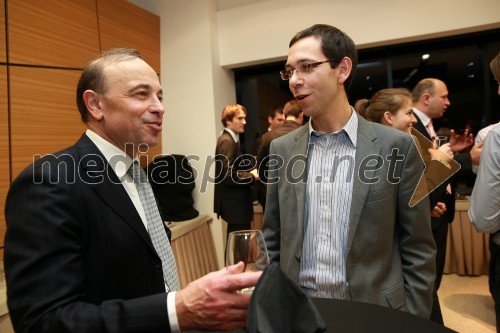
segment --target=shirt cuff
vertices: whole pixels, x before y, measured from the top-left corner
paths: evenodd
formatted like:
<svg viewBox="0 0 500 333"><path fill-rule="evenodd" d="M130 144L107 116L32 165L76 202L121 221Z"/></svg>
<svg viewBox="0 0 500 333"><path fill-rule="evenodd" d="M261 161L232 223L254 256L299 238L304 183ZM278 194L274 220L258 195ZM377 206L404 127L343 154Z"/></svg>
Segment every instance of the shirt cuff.
<svg viewBox="0 0 500 333"><path fill-rule="evenodd" d="M167 294L167 307L168 315L171 331L171 333L181 333L178 323L175 300L176 291L172 291Z"/></svg>

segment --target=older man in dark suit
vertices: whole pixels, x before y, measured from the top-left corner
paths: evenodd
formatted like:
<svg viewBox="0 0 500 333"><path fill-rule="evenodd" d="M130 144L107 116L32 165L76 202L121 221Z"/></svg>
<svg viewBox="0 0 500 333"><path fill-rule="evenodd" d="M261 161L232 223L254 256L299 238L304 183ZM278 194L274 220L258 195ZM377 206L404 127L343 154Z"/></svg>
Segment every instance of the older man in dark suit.
<svg viewBox="0 0 500 333"><path fill-rule="evenodd" d="M235 274L243 271L243 265L235 266L212 273L179 290L176 267L165 228L144 173L137 163L139 145L156 145L162 126L163 113L162 92L157 73L133 49L112 49L96 57L83 70L77 89L77 102L81 117L88 129L74 145L62 151L42 158L24 170L12 184L6 202L7 232L5 242L5 263L8 291L8 307L16 332L166 332L193 329L232 329L245 326L250 295L236 293L242 286L255 284L259 274Z"/></svg>

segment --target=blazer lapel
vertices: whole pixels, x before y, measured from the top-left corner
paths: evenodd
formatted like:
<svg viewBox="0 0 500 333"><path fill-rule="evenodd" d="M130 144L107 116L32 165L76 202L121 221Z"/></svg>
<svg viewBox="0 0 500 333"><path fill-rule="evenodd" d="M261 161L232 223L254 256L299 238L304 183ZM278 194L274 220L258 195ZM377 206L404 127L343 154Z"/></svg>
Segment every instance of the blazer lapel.
<svg viewBox="0 0 500 333"><path fill-rule="evenodd" d="M352 197L349 222L349 227L347 243L347 252L349 253L364 204L371 184L361 181L359 174L360 165L367 156L372 155L380 156L381 148L376 142L377 136L370 123L361 117L358 116L359 123L358 121L357 143L355 159L355 171L353 176L354 180L352 193ZM375 170L364 172L364 175L368 178L372 178Z"/></svg>
<svg viewBox="0 0 500 333"><path fill-rule="evenodd" d="M415 114L414 115L417 120L417 123L413 126L414 128L415 129L427 138L427 139L432 140L426 128L423 124L419 117Z"/></svg>
<svg viewBox="0 0 500 333"><path fill-rule="evenodd" d="M292 158L303 158L305 163L295 162L295 167L291 170L293 179L301 180L293 187L295 190L294 192L295 196L295 201L297 205L297 229L299 234L297 235L301 241L300 244L302 244L304 229L304 218L305 198L308 168L307 163L309 136L308 126L302 126L297 132L294 138L295 143L292 149ZM297 248L295 255L300 259L302 248Z"/></svg>
<svg viewBox="0 0 500 333"><path fill-rule="evenodd" d="M99 181L91 182L93 188L99 197L135 231L141 239L143 239L152 250L155 251L148 233L139 215L126 191L114 171L109 165L105 158L92 141L85 135L75 145L79 152L80 160L84 158L88 160L84 163L81 162L82 174L97 178L90 179L99 179Z"/></svg>

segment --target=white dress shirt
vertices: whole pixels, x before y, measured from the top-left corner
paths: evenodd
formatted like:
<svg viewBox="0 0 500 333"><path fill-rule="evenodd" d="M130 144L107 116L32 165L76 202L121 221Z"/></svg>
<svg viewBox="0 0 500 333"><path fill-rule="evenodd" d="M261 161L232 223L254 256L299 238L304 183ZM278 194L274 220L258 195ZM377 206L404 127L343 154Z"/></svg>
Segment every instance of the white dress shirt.
<svg viewBox="0 0 500 333"><path fill-rule="evenodd" d="M104 156L112 169L120 180L138 212L147 231L148 229L146 215L143 207L135 184L132 178L126 173L134 161L122 150L89 129L87 129L86 134L90 139L94 143ZM175 291L172 291L167 294L167 308L169 321L172 333L180 333L175 304Z"/></svg>
<svg viewBox="0 0 500 333"><path fill-rule="evenodd" d="M299 276L299 283L307 294L312 297L317 297L343 299L349 299L348 284L346 273L346 247L349 224L349 217L351 206L357 137L358 119L353 109L351 117L342 129L331 134L314 131L313 124L309 123L310 133L310 139L308 151L308 173L306 191L304 238Z"/></svg>
<svg viewBox="0 0 500 333"><path fill-rule="evenodd" d="M486 137L481 155L478 173L471 196L470 205L468 212L469 217L477 231L479 232L496 233L492 235L494 244L500 245L500 233L497 232L500 230L500 124L491 129Z"/></svg>

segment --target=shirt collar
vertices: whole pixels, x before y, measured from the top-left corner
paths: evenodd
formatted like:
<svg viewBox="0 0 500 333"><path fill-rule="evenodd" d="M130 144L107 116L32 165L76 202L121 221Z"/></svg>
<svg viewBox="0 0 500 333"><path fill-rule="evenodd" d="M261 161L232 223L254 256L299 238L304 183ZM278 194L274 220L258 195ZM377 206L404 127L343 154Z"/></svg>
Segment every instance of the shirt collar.
<svg viewBox="0 0 500 333"><path fill-rule="evenodd" d="M431 118L426 115L426 114L414 107L413 108L414 113L418 116L418 117L424 126L425 128L431 122Z"/></svg>
<svg viewBox="0 0 500 333"><path fill-rule="evenodd" d="M239 134L236 134L235 132L228 128L225 128L225 132L226 130L231 136L235 142L236 144L239 140Z"/></svg>
<svg viewBox="0 0 500 333"><path fill-rule="evenodd" d="M331 134L332 135L336 135L344 131L347 135L354 147L356 147L357 143L357 139L358 119L357 115L351 105L351 115L348 121L344 126L343 128L338 131ZM321 131L318 131L314 130L312 122L312 117L308 124L309 128L309 134L312 135L324 135L325 133Z"/></svg>
<svg viewBox="0 0 500 333"><path fill-rule="evenodd" d="M130 167L133 161L125 152L114 145L96 133L89 129L87 129L86 134L90 139L94 143L104 156L111 167L120 180L123 181L123 177L127 174L127 171Z"/></svg>

